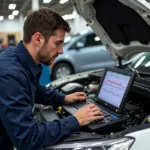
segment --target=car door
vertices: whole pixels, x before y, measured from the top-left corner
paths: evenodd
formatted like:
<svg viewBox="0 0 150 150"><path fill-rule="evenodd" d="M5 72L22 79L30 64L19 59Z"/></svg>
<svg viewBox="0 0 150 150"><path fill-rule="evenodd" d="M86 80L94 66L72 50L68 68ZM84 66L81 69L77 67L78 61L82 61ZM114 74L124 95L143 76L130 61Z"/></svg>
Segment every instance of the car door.
<svg viewBox="0 0 150 150"><path fill-rule="evenodd" d="M77 51L74 55L74 57L76 64L75 66L78 68L76 68L77 72L78 72L90 70L97 69L101 67L107 66L113 63L114 65L114 62L112 58L108 53L106 49L101 43L100 39L94 34L96 33L90 33L88 34L80 39L80 40L76 42Z"/></svg>

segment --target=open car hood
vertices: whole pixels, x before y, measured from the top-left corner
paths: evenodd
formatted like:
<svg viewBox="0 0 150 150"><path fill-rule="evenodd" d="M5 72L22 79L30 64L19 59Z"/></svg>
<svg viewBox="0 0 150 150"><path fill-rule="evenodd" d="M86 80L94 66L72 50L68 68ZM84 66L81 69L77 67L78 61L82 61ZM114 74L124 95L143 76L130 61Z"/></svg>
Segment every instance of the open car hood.
<svg viewBox="0 0 150 150"><path fill-rule="evenodd" d="M72 0L73 4L75 7L79 15L81 15L87 22L87 24L91 26L95 32L101 39L102 42L106 47L110 53L115 59L119 57L123 58L124 59L128 59L132 57L134 55L141 52L145 51L150 51L150 0Z"/></svg>

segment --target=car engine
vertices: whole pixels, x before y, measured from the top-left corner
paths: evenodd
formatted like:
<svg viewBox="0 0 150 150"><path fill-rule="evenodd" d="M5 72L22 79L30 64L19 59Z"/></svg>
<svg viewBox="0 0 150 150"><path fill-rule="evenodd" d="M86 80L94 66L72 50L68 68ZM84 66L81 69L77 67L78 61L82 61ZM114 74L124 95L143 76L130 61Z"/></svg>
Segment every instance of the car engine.
<svg viewBox="0 0 150 150"><path fill-rule="evenodd" d="M127 100L126 104L123 111L128 117L127 121L126 121L116 128L112 128L108 130L99 131L99 130L95 131L91 131L87 126L81 127L81 128L80 132L71 135L65 139L64 138L63 142L78 141L88 139L88 140L97 139L106 139L123 137L125 134L140 130L145 129L150 127L150 94L150 80L149 78L141 77L137 76L130 90ZM99 70L93 71L77 74L63 78L57 80L50 83L51 84L46 87L49 88L54 89L59 92L61 93L68 94L75 92L77 92L84 91L89 99L94 99L96 94L97 89L103 73L103 69ZM45 106L47 107L36 107L35 112L35 117L38 121L42 121L44 120L48 121L52 121L55 119L61 119L66 117L70 115L67 111L62 108L64 107Z"/></svg>

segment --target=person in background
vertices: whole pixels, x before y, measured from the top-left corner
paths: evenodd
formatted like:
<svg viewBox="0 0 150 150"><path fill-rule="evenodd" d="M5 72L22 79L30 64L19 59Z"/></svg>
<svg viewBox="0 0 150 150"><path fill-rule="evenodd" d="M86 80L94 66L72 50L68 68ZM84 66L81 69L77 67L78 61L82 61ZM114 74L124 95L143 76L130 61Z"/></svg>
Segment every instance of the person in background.
<svg viewBox="0 0 150 150"><path fill-rule="evenodd" d="M0 50L3 50L5 48L3 44L3 40L4 39L0 38Z"/></svg>
<svg viewBox="0 0 150 150"><path fill-rule="evenodd" d="M32 110L34 103L38 104L59 106L65 104L70 104L79 101L83 101L87 99L86 93L82 92L78 92L68 95L64 95L43 86L39 85L39 80L41 73L41 63L42 63L48 66L53 62L58 55L63 53L62 45L64 40L65 34L71 30L68 24L60 15L48 8L40 8L42 9L29 13L24 23L24 33L23 40L18 43L16 47L11 47L5 50L0 53L0 92L1 90L0 99L0 149L4 150L8 150L13 149L13 146L17 148L17 150L39 150L43 148L54 144L72 133L80 130L80 126L83 126L88 124L95 120L98 120L103 118L101 110L97 106L93 104L88 105L78 110L73 116L69 116L64 119L58 120L51 122L44 121L39 123L34 120L34 116Z"/></svg>

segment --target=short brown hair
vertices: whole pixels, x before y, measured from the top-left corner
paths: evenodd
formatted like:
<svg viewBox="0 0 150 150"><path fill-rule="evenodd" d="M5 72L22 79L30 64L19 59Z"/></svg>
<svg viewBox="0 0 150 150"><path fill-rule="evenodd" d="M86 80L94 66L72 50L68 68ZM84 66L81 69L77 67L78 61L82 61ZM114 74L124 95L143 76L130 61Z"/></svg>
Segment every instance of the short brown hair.
<svg viewBox="0 0 150 150"><path fill-rule="evenodd" d="M37 32L40 32L44 37L46 41L48 41L49 37L54 34L57 29L63 29L64 31L69 32L71 30L69 25L68 22L63 19L59 14L55 12L51 9L46 7L43 7L36 11L31 12L28 14L24 23L23 31L24 31L23 41L26 43L29 43L31 40L32 35Z"/></svg>

